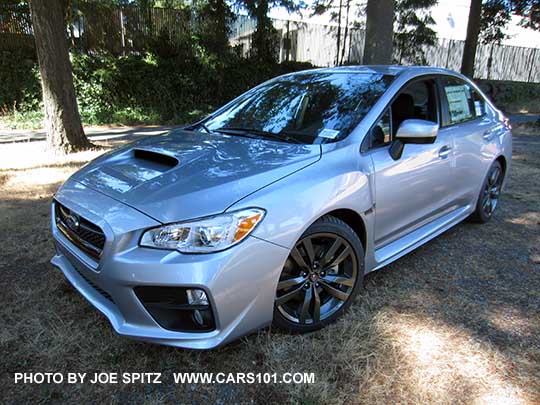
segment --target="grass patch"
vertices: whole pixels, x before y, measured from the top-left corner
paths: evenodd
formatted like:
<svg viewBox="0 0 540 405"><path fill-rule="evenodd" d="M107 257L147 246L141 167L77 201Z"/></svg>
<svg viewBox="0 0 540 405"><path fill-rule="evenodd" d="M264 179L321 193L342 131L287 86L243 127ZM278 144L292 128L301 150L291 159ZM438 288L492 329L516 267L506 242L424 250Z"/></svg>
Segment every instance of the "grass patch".
<svg viewBox="0 0 540 405"><path fill-rule="evenodd" d="M0 129L17 130L35 130L43 128L43 121L44 115L41 110L33 111L23 111L13 110L7 113L0 116Z"/></svg>
<svg viewBox="0 0 540 405"><path fill-rule="evenodd" d="M163 120L157 112L153 111L148 111L139 107L129 107L109 113L105 116L96 117L95 115L83 112L81 114L81 118L83 125L87 126L98 125L116 125L125 126L148 125L178 125L198 121L210 113L211 107L202 110L199 109L176 115L168 120ZM43 123L44 115L42 111L22 111L14 110L0 116L0 129L9 130L38 130L43 128Z"/></svg>

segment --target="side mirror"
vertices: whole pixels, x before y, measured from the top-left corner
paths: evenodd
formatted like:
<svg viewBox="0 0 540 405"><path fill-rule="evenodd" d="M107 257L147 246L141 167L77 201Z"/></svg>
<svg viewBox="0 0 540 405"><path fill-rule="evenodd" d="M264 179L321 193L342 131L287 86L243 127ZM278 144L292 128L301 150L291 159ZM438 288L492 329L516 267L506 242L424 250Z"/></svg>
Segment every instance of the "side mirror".
<svg viewBox="0 0 540 405"><path fill-rule="evenodd" d="M429 121L417 119L410 119L403 121L399 127L394 140L390 148L390 154L394 160L398 160L402 155L404 144L431 144L435 142L438 133L439 127L437 123Z"/></svg>

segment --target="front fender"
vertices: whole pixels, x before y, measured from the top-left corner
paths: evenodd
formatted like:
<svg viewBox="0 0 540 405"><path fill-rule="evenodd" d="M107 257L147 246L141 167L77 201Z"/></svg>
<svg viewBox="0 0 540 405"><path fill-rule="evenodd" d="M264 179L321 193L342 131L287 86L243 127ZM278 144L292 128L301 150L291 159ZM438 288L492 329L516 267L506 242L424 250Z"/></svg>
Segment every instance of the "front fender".
<svg viewBox="0 0 540 405"><path fill-rule="evenodd" d="M324 153L319 161L235 203L227 210L233 210L254 206L266 209L267 213L264 219L251 235L286 248L291 249L306 229L319 218L332 211L339 209L351 209L363 217L365 212L372 208L373 204L368 175L363 171L360 162L361 158L358 145L353 144L340 147L336 147Z"/></svg>

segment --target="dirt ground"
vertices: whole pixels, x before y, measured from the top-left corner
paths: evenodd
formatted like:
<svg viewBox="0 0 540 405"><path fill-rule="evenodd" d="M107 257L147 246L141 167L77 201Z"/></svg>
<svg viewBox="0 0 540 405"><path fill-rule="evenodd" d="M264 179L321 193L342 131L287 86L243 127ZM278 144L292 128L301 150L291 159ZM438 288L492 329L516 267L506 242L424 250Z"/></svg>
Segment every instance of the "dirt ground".
<svg viewBox="0 0 540 405"><path fill-rule="evenodd" d="M465 222L382 270L368 276L365 288L349 312L338 322L317 333L302 336L288 335L268 328L218 350L203 352L190 351L136 342L116 335L106 319L90 306L49 263L53 250L49 226L49 207L52 195L66 177L99 152L87 152L52 161L41 150L42 142L0 145L0 225L1 229L0 268L0 349L0 396L6 403L77 402L218 403L432 403L463 404L540 403L540 134L527 130L514 138L514 160L509 182L493 221L483 226ZM14 384L14 372L163 372L165 376L161 385L138 384L94 385ZM171 372L311 372L315 373L315 384L174 384Z"/></svg>

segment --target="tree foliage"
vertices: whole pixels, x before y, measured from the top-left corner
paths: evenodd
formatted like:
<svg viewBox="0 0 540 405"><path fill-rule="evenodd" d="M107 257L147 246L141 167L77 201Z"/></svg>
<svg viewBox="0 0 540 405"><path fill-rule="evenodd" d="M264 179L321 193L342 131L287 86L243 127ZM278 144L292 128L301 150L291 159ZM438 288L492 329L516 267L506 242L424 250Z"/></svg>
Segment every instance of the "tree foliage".
<svg viewBox="0 0 540 405"><path fill-rule="evenodd" d="M540 0L510 0L510 4L512 12L522 17L521 24L522 26L536 30L540 30Z"/></svg>
<svg viewBox="0 0 540 405"><path fill-rule="evenodd" d="M305 7L304 1L284 0L236 0L236 4L246 9L251 17L255 18L257 25L252 40L252 58L260 62L267 63L273 63L277 62L277 53L279 42L276 31L268 14L269 10L274 7L282 7L291 12L297 11Z"/></svg>
<svg viewBox="0 0 540 405"><path fill-rule="evenodd" d="M511 11L507 1L503 0L487 0L482 6L482 10L480 30L480 41L485 44L492 43L500 44L507 37L505 30L511 17Z"/></svg>
<svg viewBox="0 0 540 405"><path fill-rule="evenodd" d="M482 6L482 15L480 33L480 40L484 43L494 43L499 44L507 37L505 30L513 14L521 17L520 25L526 28L536 30L540 30L540 0L486 0Z"/></svg>
<svg viewBox="0 0 540 405"><path fill-rule="evenodd" d="M394 45L398 51L398 63L409 63L423 65L427 64L424 47L427 46L435 46L437 43L437 34L431 27L435 22L430 13L429 9L436 5L439 0L397 0L396 5L396 13L395 17L396 21L397 31L394 35Z"/></svg>
<svg viewBox="0 0 540 405"><path fill-rule="evenodd" d="M315 0L312 6L312 15L316 15L329 14L330 21L336 24L335 31L332 26L331 32L336 39L336 52L335 65L341 65L347 63L346 57L347 39L349 35L350 29L360 28L359 18L364 14L365 0Z"/></svg>

